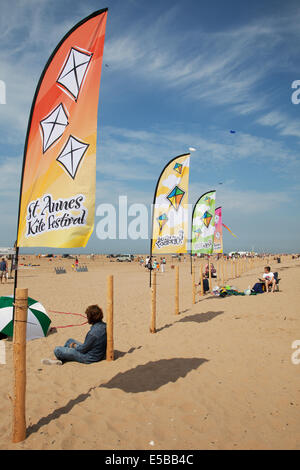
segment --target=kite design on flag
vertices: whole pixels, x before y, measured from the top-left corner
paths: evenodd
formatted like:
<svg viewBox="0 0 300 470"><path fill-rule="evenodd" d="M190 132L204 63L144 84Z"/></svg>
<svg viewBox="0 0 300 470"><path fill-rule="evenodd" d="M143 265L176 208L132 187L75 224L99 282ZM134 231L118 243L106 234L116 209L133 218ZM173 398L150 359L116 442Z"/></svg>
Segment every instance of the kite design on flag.
<svg viewBox="0 0 300 470"><path fill-rule="evenodd" d="M196 237L199 238L201 236L202 232L202 231L199 227L199 229L194 230L194 233L196 233Z"/></svg>
<svg viewBox="0 0 300 470"><path fill-rule="evenodd" d="M74 179L76 175L79 165L85 154L89 145L77 139L71 135L68 140L65 146L60 154L57 158L57 160L66 170L70 176Z"/></svg>
<svg viewBox="0 0 300 470"><path fill-rule="evenodd" d="M69 55L57 81L61 85L74 97L75 101L77 101L81 86L84 80L87 70L89 64L91 60L93 54L87 51L85 52L80 51L72 46Z"/></svg>
<svg viewBox="0 0 300 470"><path fill-rule="evenodd" d="M175 171L181 175L183 170L183 165L179 163L176 163L174 167L174 171Z"/></svg>
<svg viewBox="0 0 300 470"><path fill-rule="evenodd" d="M60 103L47 117L40 121L42 131L43 149L43 154L62 136L67 125L69 124L68 120L68 116L62 103Z"/></svg>
<svg viewBox="0 0 300 470"><path fill-rule="evenodd" d="M165 212L164 214L160 215L157 219L159 226L159 234L161 235L163 228L167 222L168 220L168 218Z"/></svg>
<svg viewBox="0 0 300 470"><path fill-rule="evenodd" d="M212 198L208 196L203 200L206 201L208 205L210 205L212 200Z"/></svg>
<svg viewBox="0 0 300 470"><path fill-rule="evenodd" d="M167 198L172 206L174 207L177 212L181 204L183 198L185 194L185 190L184 192L179 186L175 186L172 190L168 195Z"/></svg>
<svg viewBox="0 0 300 470"><path fill-rule="evenodd" d="M204 224L208 229L209 226L213 216L207 211L205 211L204 215L202 217Z"/></svg>

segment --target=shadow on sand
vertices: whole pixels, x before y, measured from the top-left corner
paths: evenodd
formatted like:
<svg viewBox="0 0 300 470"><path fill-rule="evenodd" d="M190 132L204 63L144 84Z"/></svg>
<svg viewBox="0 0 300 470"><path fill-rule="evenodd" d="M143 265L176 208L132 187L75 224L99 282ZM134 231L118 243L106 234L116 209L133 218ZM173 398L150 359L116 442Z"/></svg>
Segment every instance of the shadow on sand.
<svg viewBox="0 0 300 470"><path fill-rule="evenodd" d="M130 354L137 350L141 349L143 347L141 346L137 347L133 347L131 348L126 352L115 350L114 351L114 359L116 360L121 358L128 354Z"/></svg>
<svg viewBox="0 0 300 470"><path fill-rule="evenodd" d="M172 359L165 359L140 365L123 373L119 373L108 382L97 387L90 388L88 392L81 394L76 398L69 401L66 405L55 410L47 416L42 418L35 424L28 427L27 432L27 437L32 434L37 432L44 426L48 424L52 421L59 418L63 415L67 414L77 405L83 402L91 396L91 391L100 388L106 388L111 389L116 388L122 390L127 393L138 393L157 390L164 385L170 382L175 382L180 378L184 378L190 371L195 370L209 360L202 358L174 358Z"/></svg>
<svg viewBox="0 0 300 470"><path fill-rule="evenodd" d="M157 329L156 332L158 333L163 330L169 328L173 326L177 323L186 322L191 322L202 323L207 322L224 313L224 311L217 311L215 312L211 311L210 311L202 313L194 314L184 317L179 320L175 321L174 323L170 323L163 326Z"/></svg>
<svg viewBox="0 0 300 470"><path fill-rule="evenodd" d="M202 323L207 322L224 313L224 311L218 311L214 312L212 311L208 311L208 312L190 315L183 318L178 321L179 322L191 322Z"/></svg>
<svg viewBox="0 0 300 470"><path fill-rule="evenodd" d="M173 358L171 359L165 359L140 365L123 373L118 374L107 383L100 386L100 388L107 388L111 389L116 388L120 389L128 393L138 393L157 390L164 385L171 382L175 382L180 378L184 378L190 371L194 370L207 361L207 359L201 358Z"/></svg>

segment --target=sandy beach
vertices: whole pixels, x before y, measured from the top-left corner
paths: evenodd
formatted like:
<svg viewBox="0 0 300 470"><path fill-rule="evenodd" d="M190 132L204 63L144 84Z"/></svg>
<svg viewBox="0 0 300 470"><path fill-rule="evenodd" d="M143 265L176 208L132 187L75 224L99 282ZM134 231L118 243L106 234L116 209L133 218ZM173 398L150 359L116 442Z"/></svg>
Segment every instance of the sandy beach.
<svg viewBox="0 0 300 470"><path fill-rule="evenodd" d="M27 439L19 444L11 444L12 414L13 375L12 342L5 339L7 363L0 366L0 449L273 449L300 449L300 365L294 365L291 360L293 341L300 339L299 301L300 261L287 257L279 264L273 262L272 269L280 273L280 292L250 296L233 296L221 299L208 294L204 297L197 296L196 305L192 304L192 286L189 262L180 262L180 316L174 314L175 273L168 259L166 272L157 274L157 334L150 334L151 297L148 272L136 262L124 263L109 262L104 256L93 261L81 255L80 262L88 265L88 272L72 272L72 260L55 259L51 261L27 256L21 263L41 264L35 267L20 266L19 287L28 287L30 297L37 299L44 305L52 320L52 327L80 324L85 320L81 317L52 313L52 311L83 313L88 305L96 303L106 309L106 279L111 273L114 277L114 319L115 361L87 365L68 363L61 366L41 365L41 358L53 357L53 349L71 337L83 342L89 325L61 328L46 338L27 342ZM241 290L253 285L262 272L263 262L229 283ZM13 285L11 280L7 285L0 285L0 295L12 294ZM67 274L55 275L54 266L65 266Z"/></svg>

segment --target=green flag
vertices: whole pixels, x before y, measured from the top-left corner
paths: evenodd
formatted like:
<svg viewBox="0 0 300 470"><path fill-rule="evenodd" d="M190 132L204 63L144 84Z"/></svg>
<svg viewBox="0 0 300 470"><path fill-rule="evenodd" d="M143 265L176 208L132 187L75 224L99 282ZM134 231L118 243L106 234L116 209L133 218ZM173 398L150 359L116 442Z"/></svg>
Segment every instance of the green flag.
<svg viewBox="0 0 300 470"><path fill-rule="evenodd" d="M196 254L200 253L205 254L212 254L214 249L215 214L215 203L216 191L212 190L204 194L200 197L195 205L192 216L191 253Z"/></svg>

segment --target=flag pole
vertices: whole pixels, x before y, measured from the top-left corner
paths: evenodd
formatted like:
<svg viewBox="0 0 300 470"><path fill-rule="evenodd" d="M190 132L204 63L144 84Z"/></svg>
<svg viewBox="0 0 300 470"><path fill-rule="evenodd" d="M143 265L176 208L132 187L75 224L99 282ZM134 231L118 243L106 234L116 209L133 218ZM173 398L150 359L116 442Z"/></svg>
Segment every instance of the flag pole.
<svg viewBox="0 0 300 470"><path fill-rule="evenodd" d="M154 270L153 277L153 283L151 299L151 318L150 333L156 333L156 273Z"/></svg>

